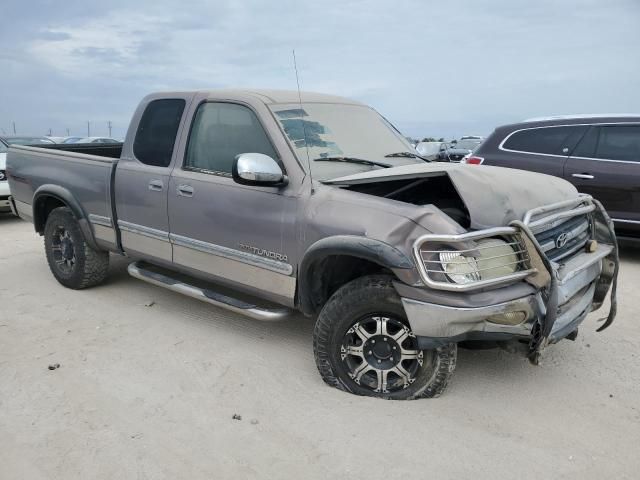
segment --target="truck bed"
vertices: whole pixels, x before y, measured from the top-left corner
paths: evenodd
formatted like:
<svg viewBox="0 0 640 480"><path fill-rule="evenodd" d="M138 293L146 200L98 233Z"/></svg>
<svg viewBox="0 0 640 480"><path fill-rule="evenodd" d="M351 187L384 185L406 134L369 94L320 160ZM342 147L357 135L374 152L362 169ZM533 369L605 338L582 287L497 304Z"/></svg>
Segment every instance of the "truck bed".
<svg viewBox="0 0 640 480"><path fill-rule="evenodd" d="M91 229L97 243L104 248L114 249L116 245L115 232L113 225L111 178L118 160L113 157L123 149L121 144L115 145L54 145L45 147L11 146L7 156L7 167L13 200L18 214L27 220L34 222L37 231L44 227L38 223L38 219L33 217L34 204L38 202L39 189L52 187L58 199L76 209L91 223L86 227ZM51 208L56 206L53 202Z"/></svg>
<svg viewBox="0 0 640 480"><path fill-rule="evenodd" d="M40 144L35 148L43 148L49 150L70 152L110 158L119 159L121 155L123 147L123 143L104 144L92 143L87 143L81 144L75 143L77 144Z"/></svg>

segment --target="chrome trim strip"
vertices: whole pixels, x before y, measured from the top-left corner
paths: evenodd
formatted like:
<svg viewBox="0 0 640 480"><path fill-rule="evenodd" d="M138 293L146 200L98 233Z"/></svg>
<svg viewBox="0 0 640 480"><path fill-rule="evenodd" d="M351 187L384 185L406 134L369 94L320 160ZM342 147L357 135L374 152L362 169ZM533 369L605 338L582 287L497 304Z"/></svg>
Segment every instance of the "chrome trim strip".
<svg viewBox="0 0 640 480"><path fill-rule="evenodd" d="M210 243L171 233L168 237L173 244L193 249L205 253L214 255L265 269L286 275L291 275L293 272L293 267L289 264L249 253Z"/></svg>
<svg viewBox="0 0 640 480"><path fill-rule="evenodd" d="M144 236L162 241L169 242L169 233L165 231L155 229L132 223L120 220L118 220L118 225L120 229L127 232Z"/></svg>
<svg viewBox="0 0 640 480"><path fill-rule="evenodd" d="M640 221L632 220L630 220L613 218L611 219L615 222L621 223L640 224Z"/></svg>
<svg viewBox="0 0 640 480"><path fill-rule="evenodd" d="M284 319L290 316L292 311L286 308L263 308L219 293L214 291L193 286L163 274L145 269L140 262L130 263L127 269L129 274L135 278L214 305L258 320L267 321L276 321Z"/></svg>
<svg viewBox="0 0 640 480"><path fill-rule="evenodd" d="M107 227L113 228L113 223L111 218L110 217L102 216L94 214L89 214L89 220L92 224L101 225Z"/></svg>
<svg viewBox="0 0 640 480"><path fill-rule="evenodd" d="M549 223L557 219L550 216L539 220L535 222L531 222L532 217L538 215L552 211L567 208L573 208L583 203L587 202L591 204L592 196L585 194L579 194L578 197L538 207L532 209L527 211L522 222L530 227L540 224ZM545 222L539 222L541 220L545 220Z"/></svg>
<svg viewBox="0 0 640 480"><path fill-rule="evenodd" d="M574 126L605 126L628 125L640 125L640 123L636 121L630 121L628 122L611 122L589 123L562 124L530 127L518 129L511 132L502 140L498 147L499 150L507 152L554 157L582 159L600 161L627 163L640 163L633 161L606 159L586 157L581 157L566 155L550 154L517 150L504 148L504 145L509 138L516 133L523 131L540 129L545 128L571 127Z"/></svg>

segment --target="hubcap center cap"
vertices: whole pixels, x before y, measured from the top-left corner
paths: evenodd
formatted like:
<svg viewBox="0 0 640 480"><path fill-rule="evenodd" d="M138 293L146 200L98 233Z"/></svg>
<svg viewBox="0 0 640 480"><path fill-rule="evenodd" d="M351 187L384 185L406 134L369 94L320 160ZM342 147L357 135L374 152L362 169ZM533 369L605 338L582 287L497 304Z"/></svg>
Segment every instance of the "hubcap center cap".
<svg viewBox="0 0 640 480"><path fill-rule="evenodd" d="M400 345L390 337L385 335L377 335L371 337L363 343L363 347L364 357L369 364L377 369L388 369L393 368L400 360L401 356Z"/></svg>

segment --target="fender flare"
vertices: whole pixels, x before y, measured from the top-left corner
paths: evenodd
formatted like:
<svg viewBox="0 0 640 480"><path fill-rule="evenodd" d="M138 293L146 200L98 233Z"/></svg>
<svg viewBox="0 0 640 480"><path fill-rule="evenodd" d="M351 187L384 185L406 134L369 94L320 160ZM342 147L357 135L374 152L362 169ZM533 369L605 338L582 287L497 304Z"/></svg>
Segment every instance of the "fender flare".
<svg viewBox="0 0 640 480"><path fill-rule="evenodd" d="M313 299L314 273L314 265L319 261L329 256L342 255L366 260L392 270L401 269L414 269L415 266L411 258L397 248L379 240L359 236L347 235L339 235L324 238L311 245L305 253L298 270L298 304L305 315L313 315L317 309Z"/></svg>
<svg viewBox="0 0 640 480"><path fill-rule="evenodd" d="M50 184L43 184L34 193L32 205L33 221L35 230L40 234L44 234L45 221L39 211L43 198L55 198L64 204L71 210L79 225L82 235L91 248L97 251L103 250L96 243L92 228L84 211L80 203L71 192L67 189L58 185Z"/></svg>

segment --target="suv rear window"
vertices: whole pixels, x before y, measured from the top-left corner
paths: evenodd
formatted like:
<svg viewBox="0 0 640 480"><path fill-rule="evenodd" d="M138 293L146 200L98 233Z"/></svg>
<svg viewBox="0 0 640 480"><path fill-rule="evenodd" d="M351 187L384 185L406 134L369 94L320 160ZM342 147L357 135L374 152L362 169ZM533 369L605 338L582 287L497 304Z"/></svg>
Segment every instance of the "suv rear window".
<svg viewBox="0 0 640 480"><path fill-rule="evenodd" d="M509 136L502 146L505 149L524 152L559 155L566 155L572 149L582 136L586 130L586 126L560 126L556 127L544 127L534 128L518 131Z"/></svg>
<svg viewBox="0 0 640 480"><path fill-rule="evenodd" d="M151 101L147 106L141 118L136 134L133 147L135 157L141 162L148 165L166 167L170 164L177 133L185 106L185 99L160 99Z"/></svg>
<svg viewBox="0 0 640 480"><path fill-rule="evenodd" d="M600 128L600 134L596 154L597 158L618 160L635 161L640 162L640 125L621 125L617 126L604 126Z"/></svg>

